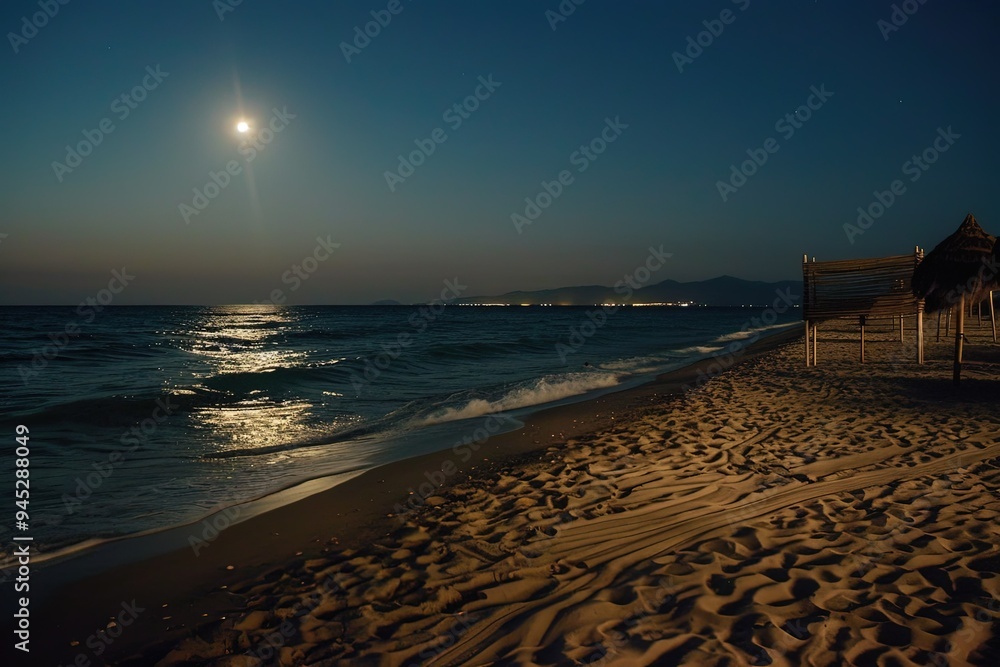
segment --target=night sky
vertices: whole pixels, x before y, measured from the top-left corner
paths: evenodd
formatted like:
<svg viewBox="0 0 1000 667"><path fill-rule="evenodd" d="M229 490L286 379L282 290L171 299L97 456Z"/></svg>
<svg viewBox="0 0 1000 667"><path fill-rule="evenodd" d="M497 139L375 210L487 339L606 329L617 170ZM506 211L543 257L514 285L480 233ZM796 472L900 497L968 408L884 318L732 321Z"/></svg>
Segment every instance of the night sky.
<svg viewBox="0 0 1000 667"><path fill-rule="evenodd" d="M994 1L940 0L892 2L723 0L674 2L468 1L283 2L259 0L108 2L6 0L0 10L3 148L0 159L0 304L74 304L108 285L114 270L133 276L114 303L224 304L262 301L280 287L289 303L367 303L378 299L425 300L438 296L446 279L468 285L467 295L583 284L612 284L644 262L652 246L674 254L655 279L697 280L727 274L758 280L798 279L802 253L828 259L898 254L937 244L971 211L991 233L1000 233L996 67L1000 60L1000 8ZM878 198L891 202L865 229L850 227Z"/></svg>

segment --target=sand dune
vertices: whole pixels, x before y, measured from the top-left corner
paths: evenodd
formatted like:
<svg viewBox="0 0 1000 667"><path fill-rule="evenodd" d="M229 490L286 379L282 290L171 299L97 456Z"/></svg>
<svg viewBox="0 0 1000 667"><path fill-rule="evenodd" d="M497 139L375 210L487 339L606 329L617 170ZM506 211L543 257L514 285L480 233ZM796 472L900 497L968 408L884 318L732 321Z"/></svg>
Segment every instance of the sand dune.
<svg viewBox="0 0 1000 667"><path fill-rule="evenodd" d="M952 393L947 362L934 360L921 368L909 363L897 343L871 343L867 365L857 364L854 344L825 341L820 367L805 369L795 344L731 371L668 404L637 409L619 420L616 428L552 446L535 462L503 468L490 477L452 487L400 522L389 540L363 550L289 564L285 571L241 587L249 610L179 644L159 665L461 665L839 665L944 665L995 664L1000 613L1000 418L997 365L970 366L965 389Z"/></svg>

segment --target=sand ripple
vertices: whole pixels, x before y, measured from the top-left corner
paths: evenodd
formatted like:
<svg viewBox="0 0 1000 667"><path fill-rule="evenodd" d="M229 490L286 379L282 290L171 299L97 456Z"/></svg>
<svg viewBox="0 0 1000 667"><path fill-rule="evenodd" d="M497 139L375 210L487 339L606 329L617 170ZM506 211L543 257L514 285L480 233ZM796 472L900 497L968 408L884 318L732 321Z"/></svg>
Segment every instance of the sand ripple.
<svg viewBox="0 0 1000 667"><path fill-rule="evenodd" d="M995 664L1000 598L1000 414L994 400L943 397L931 379L948 375L942 363L919 368L900 362L895 348L871 346L872 364L856 365L853 346L825 343L823 366L804 370L797 344L742 367L662 406L639 408L613 430L552 446L537 463L503 469L475 484L454 486L398 528L386 543L295 565L271 579L247 585L248 612L180 645L159 664L406 665L675 665L938 665Z"/></svg>

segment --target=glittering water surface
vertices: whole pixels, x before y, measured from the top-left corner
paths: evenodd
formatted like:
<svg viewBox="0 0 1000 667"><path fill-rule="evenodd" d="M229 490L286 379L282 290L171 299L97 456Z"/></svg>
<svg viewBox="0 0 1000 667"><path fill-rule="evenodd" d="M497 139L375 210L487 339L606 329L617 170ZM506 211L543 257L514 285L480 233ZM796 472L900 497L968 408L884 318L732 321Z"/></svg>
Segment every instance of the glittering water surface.
<svg viewBox="0 0 1000 667"><path fill-rule="evenodd" d="M606 388L679 366L754 338L740 333L761 310L686 308L624 308L598 328L587 314L592 308L491 308L447 306L437 317L409 307L126 307L105 309L90 321L72 308L0 308L0 427L13 438L15 424L23 423L31 429L31 530L42 551L92 538L128 534L197 518L208 511L274 491L310 477L363 468L452 445L492 412L524 409ZM766 333L799 320L797 309L778 317ZM76 336L61 335L72 322L80 329ZM9 518L0 529L10 533Z"/></svg>

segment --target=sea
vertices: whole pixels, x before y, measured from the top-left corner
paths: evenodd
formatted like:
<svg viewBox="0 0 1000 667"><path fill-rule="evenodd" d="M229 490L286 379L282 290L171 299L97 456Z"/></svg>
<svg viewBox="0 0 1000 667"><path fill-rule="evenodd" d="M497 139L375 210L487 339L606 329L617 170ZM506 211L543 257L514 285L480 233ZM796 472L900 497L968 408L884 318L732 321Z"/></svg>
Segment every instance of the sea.
<svg viewBox="0 0 1000 667"><path fill-rule="evenodd" d="M515 429L535 410L627 388L711 355L737 358L746 344L801 323L799 309L679 307L488 307L438 304L434 306L288 307L265 305L209 307L109 307L99 311L69 307L0 307L0 433L5 440L2 467L10 472L0 494L9 499L0 528L0 539L8 543L15 533L14 474L18 431L26 430L30 476L30 531L40 560L101 541L197 521L216 511L320 479L336 482L378 465L450 447L464 439Z"/></svg>

